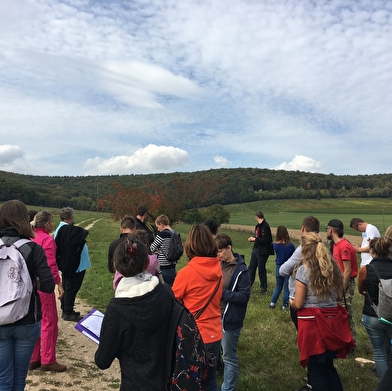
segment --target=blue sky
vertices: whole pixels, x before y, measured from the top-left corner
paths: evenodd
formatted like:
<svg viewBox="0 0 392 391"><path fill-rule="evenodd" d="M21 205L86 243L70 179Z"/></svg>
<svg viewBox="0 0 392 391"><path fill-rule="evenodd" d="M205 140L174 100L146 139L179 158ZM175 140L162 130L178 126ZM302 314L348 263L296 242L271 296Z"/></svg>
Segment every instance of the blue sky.
<svg viewBox="0 0 392 391"><path fill-rule="evenodd" d="M392 2L366 0L295 0L152 0L112 1L0 0L0 170L36 175L93 175L154 173L204 170L223 167L251 167L307 171L343 175L390 173L392 166Z"/></svg>

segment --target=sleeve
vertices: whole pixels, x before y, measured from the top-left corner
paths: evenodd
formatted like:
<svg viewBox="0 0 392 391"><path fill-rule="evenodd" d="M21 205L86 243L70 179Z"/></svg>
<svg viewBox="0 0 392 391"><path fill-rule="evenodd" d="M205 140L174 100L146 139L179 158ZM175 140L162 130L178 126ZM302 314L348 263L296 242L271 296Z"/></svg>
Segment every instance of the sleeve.
<svg viewBox="0 0 392 391"><path fill-rule="evenodd" d="M108 269L110 273L114 273L115 272L113 264L113 259L114 251L113 244L112 242L109 246L108 253Z"/></svg>
<svg viewBox="0 0 392 391"><path fill-rule="evenodd" d="M48 264L46 256L44 251L42 247L37 244L32 242L32 251L29 258L34 266L34 279L36 276L39 280L40 286L40 291L47 293L51 293L54 291L55 285L54 277Z"/></svg>
<svg viewBox="0 0 392 391"><path fill-rule="evenodd" d="M366 284L367 270L366 265L360 268L358 275L358 290L360 294L364 294L364 293L366 290Z"/></svg>
<svg viewBox="0 0 392 391"><path fill-rule="evenodd" d="M299 245L295 250L290 258L281 266L279 270L279 274L283 277L287 277L290 276L294 268L297 264L301 258L301 248Z"/></svg>
<svg viewBox="0 0 392 391"><path fill-rule="evenodd" d="M307 268L303 265L301 265L298 269L295 276L295 279L300 282L304 284L304 285L308 285L309 283L309 276L307 270Z"/></svg>
<svg viewBox="0 0 392 391"><path fill-rule="evenodd" d="M238 289L235 291L227 290L223 290L222 295L222 299L226 302L239 305L245 305L249 302L251 286L250 274L248 270L244 270L239 277L238 286L237 284Z"/></svg>
<svg viewBox="0 0 392 391"><path fill-rule="evenodd" d="M189 266L185 266L183 269L179 270L173 284L172 289L173 292L176 299L182 302L183 302L185 296L187 291L187 287L188 273L187 268L188 270Z"/></svg>
<svg viewBox="0 0 392 391"><path fill-rule="evenodd" d="M153 253L157 251L161 245L163 241L163 240L160 234L158 234L155 238L150 247L151 252L153 252Z"/></svg>
<svg viewBox="0 0 392 391"><path fill-rule="evenodd" d="M43 246L42 246L46 255L47 259L48 266L49 266L54 277L55 283L56 284L58 284L61 280L56 259L56 244L54 238L49 235L44 239L43 244Z"/></svg>
<svg viewBox="0 0 392 391"><path fill-rule="evenodd" d="M109 305L106 311L102 324L100 335L100 340L98 348L95 354L95 362L97 366L101 369L106 369L110 367L115 358L119 356L122 341L121 340L121 334L119 331L121 321L118 317L118 313Z"/></svg>

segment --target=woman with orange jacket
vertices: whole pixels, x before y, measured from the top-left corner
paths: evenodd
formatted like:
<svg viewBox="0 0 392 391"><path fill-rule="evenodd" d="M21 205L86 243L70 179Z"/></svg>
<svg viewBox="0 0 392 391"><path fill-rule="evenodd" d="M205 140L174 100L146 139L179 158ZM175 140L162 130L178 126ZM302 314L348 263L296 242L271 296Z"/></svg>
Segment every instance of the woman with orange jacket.
<svg viewBox="0 0 392 391"><path fill-rule="evenodd" d="M176 299L182 302L189 311L194 314L206 304L212 295L213 297L201 315L196 321L200 331L203 340L207 347L218 357L221 343L222 333L221 317L219 304L221 299L222 293L221 283L222 273L219 259L217 255L218 249L217 244L208 228L202 224L192 226L184 245L184 251L189 260L188 264L178 272L172 288ZM208 384L205 391L218 391L216 379L216 368L213 368L208 375ZM214 295L213 292L218 285L218 289Z"/></svg>

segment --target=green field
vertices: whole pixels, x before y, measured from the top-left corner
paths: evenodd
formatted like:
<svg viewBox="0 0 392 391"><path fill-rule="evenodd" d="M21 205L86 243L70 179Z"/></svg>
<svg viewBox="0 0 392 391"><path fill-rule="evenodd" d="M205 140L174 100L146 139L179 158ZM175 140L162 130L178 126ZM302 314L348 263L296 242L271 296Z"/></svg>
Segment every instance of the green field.
<svg viewBox="0 0 392 391"><path fill-rule="evenodd" d="M271 296L275 283L275 264L272 256L267 263L269 292L268 296L260 296L257 277L253 287L244 326L239 343L238 350L240 365L238 391L295 391L304 384L302 380L307 373L299 364L299 355L296 343L296 332L288 312L280 311L281 297L278 302L277 309L272 311L268 309ZM267 220L272 227L283 224L293 229L300 228L301 222L304 216L312 214L319 218L323 225L330 218L339 218L346 224L353 217L359 217L378 226L383 231L383 217L387 226L392 224L391 203L381 203L356 200L309 201L275 201L238 205L232 205L227 208L232 215L231 224L255 225L254 212L260 209L265 212ZM109 301L113 296L112 276L107 269L107 254L109 243L119 236L118 224L103 213L75 211L76 222L85 227L97 220L93 226L87 239L92 266L88 270L79 297L87 301L90 305L104 311ZM375 389L378 381L374 370L370 367L362 367L352 358L344 360L336 360L336 365L342 380L345 391L366 391ZM354 308L357 331L357 345L356 356L372 359L372 353L366 332L361 323L361 311L363 298L357 293L354 297ZM244 255L248 263L252 247L247 241L248 233L229 230L220 230L232 237L235 251ZM184 241L190 229L190 225L180 224L176 226ZM185 265L186 261L184 255L178 264L178 269ZM49 210L56 215L57 224L59 210ZM386 214L376 212L382 207Z"/></svg>
<svg viewBox="0 0 392 391"><path fill-rule="evenodd" d="M261 209L264 213L266 219L272 228L280 225L284 225L288 228L293 229L300 229L303 218L309 215L312 215L318 218L323 228L331 218L338 218L345 224L345 234L352 235L357 235L358 233L350 228L349 223L353 217L360 217L365 221L378 227L381 233L385 232L386 228L392 224L392 199L322 199L320 200L269 200L261 202L255 202L244 204L229 205L224 207L230 212L230 224L255 225L254 213Z"/></svg>

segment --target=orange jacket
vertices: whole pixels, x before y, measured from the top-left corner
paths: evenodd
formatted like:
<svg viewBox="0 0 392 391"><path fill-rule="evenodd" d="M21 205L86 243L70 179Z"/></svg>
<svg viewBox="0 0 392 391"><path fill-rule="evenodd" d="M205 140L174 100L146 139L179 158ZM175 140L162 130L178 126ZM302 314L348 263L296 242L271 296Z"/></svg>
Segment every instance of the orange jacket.
<svg viewBox="0 0 392 391"><path fill-rule="evenodd" d="M184 306L193 314L203 307L208 300L215 288L219 279L222 275L219 258L201 257L193 257L185 267L178 271L176 278L172 287L176 299L183 302ZM222 336L222 329L220 309L219 305L222 294L222 281L220 287L211 301L200 317L196 321L203 339L206 344L221 340Z"/></svg>

